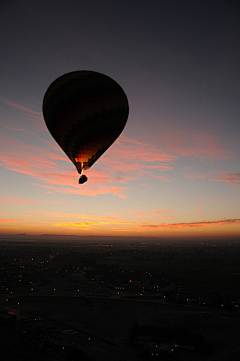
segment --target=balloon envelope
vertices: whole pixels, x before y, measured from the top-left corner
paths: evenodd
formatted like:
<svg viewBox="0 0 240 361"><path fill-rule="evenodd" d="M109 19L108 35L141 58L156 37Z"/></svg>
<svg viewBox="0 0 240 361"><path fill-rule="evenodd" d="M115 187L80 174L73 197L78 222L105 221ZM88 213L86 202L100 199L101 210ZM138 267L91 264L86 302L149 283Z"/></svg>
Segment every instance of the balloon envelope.
<svg viewBox="0 0 240 361"><path fill-rule="evenodd" d="M43 115L49 131L53 137L76 167L80 175L82 170L90 168L96 161L111 145L118 137L126 124L129 112L128 100L122 88L113 80L109 77L100 73L89 71L76 71L63 75L58 78L50 85L45 94L43 101Z"/></svg>

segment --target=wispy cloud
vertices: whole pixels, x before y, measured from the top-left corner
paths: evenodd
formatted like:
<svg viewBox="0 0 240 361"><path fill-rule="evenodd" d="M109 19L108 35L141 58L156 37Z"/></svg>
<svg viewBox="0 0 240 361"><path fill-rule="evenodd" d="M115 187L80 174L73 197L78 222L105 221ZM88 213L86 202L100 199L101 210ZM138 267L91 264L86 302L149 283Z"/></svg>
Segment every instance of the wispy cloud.
<svg viewBox="0 0 240 361"><path fill-rule="evenodd" d="M170 210L166 209L165 209L161 211L155 210L154 211L159 217L168 218L176 218L176 216L174 215L177 211Z"/></svg>
<svg viewBox="0 0 240 361"><path fill-rule="evenodd" d="M197 206L195 210L186 210L187 213L191 213L200 214L202 210L203 209L199 206Z"/></svg>
<svg viewBox="0 0 240 361"><path fill-rule="evenodd" d="M112 232L135 232L145 234L155 230L163 230L167 231L184 229L188 230L197 228L199 230L206 227L236 226L240 224L240 219L229 219L223 218L219 220L208 221L204 220L197 222L190 222L168 223L152 223L133 221L126 221L119 219L109 219L106 217L98 217L90 219L92 217L86 217L86 219L83 217L78 220L79 221L67 220L47 222L53 227L61 228L64 232L69 229L69 230L90 231L96 231L100 232L104 231L105 234Z"/></svg>
<svg viewBox="0 0 240 361"><path fill-rule="evenodd" d="M5 99L2 97L0 97L0 101L7 105L11 106L9 107L17 108L17 109L25 112L26 113L31 114L37 116L42 116L42 113L40 112L35 111L28 107L24 105L22 105L16 102L14 102L10 100Z"/></svg>
<svg viewBox="0 0 240 361"><path fill-rule="evenodd" d="M10 155L4 155L0 156L0 160L4 166L10 170L20 173L28 175L37 177L41 177L41 172L39 175L39 171L47 173L48 169L55 169L60 167L53 163L55 162L50 160L46 157L41 156L43 155L29 154L26 153L26 157L24 157L24 153L20 154ZM41 153L43 153L47 154L48 153L41 150Z"/></svg>
<svg viewBox="0 0 240 361"><path fill-rule="evenodd" d="M212 227L231 226L240 225L240 218L230 219L225 217L220 219L208 220L204 220L193 222L170 222L172 223L164 222L142 222L134 220L130 220L125 216L118 215L114 216L95 215L80 213L67 213L44 211L40 211L36 214L49 218L49 222L53 227L70 228L79 228L86 227L91 230L95 227L104 227L106 231L116 229L123 231L127 231L130 230L138 232L142 231L158 229L168 230L185 229ZM175 211L165 209L163 215L161 211L153 211L161 217L171 217L170 214L174 214ZM132 211L130 212L140 217L143 215L143 212Z"/></svg>
<svg viewBox="0 0 240 361"><path fill-rule="evenodd" d="M123 199L127 197L125 193L126 187L122 187L110 185L104 185L98 186L92 185L88 185L85 187L78 186L73 188L73 184L77 184L75 180L75 183L72 182L71 187L65 187L61 185L61 187L54 186L48 185L40 185L43 187L47 189L47 193L56 193L71 194L75 194L87 196L94 196L110 194L117 196Z"/></svg>
<svg viewBox="0 0 240 361"><path fill-rule="evenodd" d="M137 211L129 210L129 212L137 216L141 216L139 217L145 216L145 212L143 212Z"/></svg>
<svg viewBox="0 0 240 361"><path fill-rule="evenodd" d="M42 112L36 111L25 105L23 105L11 100L8 100L0 96L0 100L4 105L4 110L8 115L12 115L12 110L17 111L19 121L19 118L23 118L24 120L28 120L28 126L26 126L26 122L22 123L18 121L16 122L12 120L11 122L1 120L1 126L6 129L13 131L17 131L23 134L28 134L33 136L37 138L38 136L37 131L43 133L47 132L47 128L44 122Z"/></svg>
<svg viewBox="0 0 240 361"><path fill-rule="evenodd" d="M232 185L240 185L240 174L239 172L231 173L224 173L223 171L219 171L220 176L218 177L217 177L209 179L215 182L224 182L228 183Z"/></svg>
<svg viewBox="0 0 240 361"><path fill-rule="evenodd" d="M147 223L143 223L139 226L142 228L150 228L148 229L155 228L166 228L168 229L185 228L208 227L217 226L224 226L235 225L240 224L240 219L230 219L222 218L221 220L217 220L209 221L204 220L196 222L190 222L170 223L157 223L153 224Z"/></svg>
<svg viewBox="0 0 240 361"><path fill-rule="evenodd" d="M9 197L0 196L0 203L3 204L14 204L21 203L32 204L36 204L36 202L19 199L16 199Z"/></svg>
<svg viewBox="0 0 240 361"><path fill-rule="evenodd" d="M21 173L28 174L32 174L33 169L42 169L43 172L47 168L60 168L56 162L58 160L68 162L68 158L63 154L62 156L60 153L54 152L46 148L44 143L42 147L34 146L26 143L20 140L16 140L12 139L8 136L1 134L0 136L1 142L4 146L0 156L0 160L4 166L10 170L17 171Z"/></svg>
<svg viewBox="0 0 240 361"><path fill-rule="evenodd" d="M125 183L133 180L140 179L144 176L159 178L162 182L170 181L164 174L169 170L173 169L176 157L165 153L159 153L157 149L152 146L129 139L121 137L108 153L98 160L98 167L92 169L87 172L91 178L91 183L84 184L84 187L79 188L77 181L78 176L75 168L64 154L61 155L61 150L50 144L44 143L43 147L37 147L18 141L14 141L9 138L5 137L2 139L6 146L0 157L1 164L8 169L14 171L30 176L45 183L40 185L46 188L50 191L68 194L99 195L97 194L112 194L122 198L126 197L125 191L128 187L116 185L116 183ZM65 166L57 161L65 161L69 166L67 172Z"/></svg>
<svg viewBox="0 0 240 361"><path fill-rule="evenodd" d="M46 188L50 192L57 192L67 194L79 194L95 196L99 194L112 194L122 198L126 198L126 186L119 186L119 183L125 183L146 177L155 178L167 183L171 179L167 176L167 172L173 169L177 156L161 151L155 146L122 136L114 144L97 162L98 167L90 169L88 173L92 182L80 188L77 182L77 175L75 168L57 145L55 145L55 141L49 142L40 139L36 130L40 128L46 132L46 127L41 113L34 110L30 107L11 100L0 97L1 102L11 108L23 113L30 118L34 119L36 127L33 127L25 129L25 125L13 122L9 125L8 121L4 123L8 130L12 132L12 138L2 135L2 140L5 145L4 151L0 157L1 165L8 169L31 177L40 182L39 186ZM20 132L24 135L33 135L43 145L35 146L21 142L16 139L16 132ZM64 161L69 162L69 168L67 168L57 161Z"/></svg>
<svg viewBox="0 0 240 361"><path fill-rule="evenodd" d="M116 144L122 145L115 150L116 156L118 155L118 157L135 161L139 162L140 164L143 162L147 162L147 164L152 163L158 162L163 163L168 163L172 164L176 161L177 157L173 155L168 153L162 152L157 148L152 145L146 143L142 143L132 139L122 136L116 141Z"/></svg>
<svg viewBox="0 0 240 361"><path fill-rule="evenodd" d="M231 152L225 149L218 138L214 136L204 132L200 131L196 132L189 130L184 130L172 131L173 130L163 133L162 138L165 142L169 151L173 152L185 157L194 158L202 160L209 159L219 159L221 160L226 159L233 155Z"/></svg>
<svg viewBox="0 0 240 361"><path fill-rule="evenodd" d="M1 165L8 169L35 178L35 184L45 188L48 193L54 192L68 194L78 194L92 196L111 194L125 199L131 182L145 178L154 178L164 182L172 182L172 173L180 156L193 157L200 159L208 158L215 159L221 159L230 156L221 146L216 138L207 134L180 131L163 134L163 139L167 145L167 151L163 151L163 141L160 147L133 139L121 136L87 173L89 180L84 186L78 186L78 174L74 167L55 142L46 141L38 138L38 147L2 135L2 140L6 146L0 156ZM3 103L26 114L39 122L39 127L46 129L41 113L33 110L29 107L6 99L0 98ZM229 173L227 177L211 179L215 181L224 181L234 184L239 183L238 175ZM189 173L185 176L192 179L208 177L210 175L197 173ZM173 215L162 212L161 217L173 217ZM34 136L38 137L37 129Z"/></svg>
<svg viewBox="0 0 240 361"><path fill-rule="evenodd" d="M69 229L78 229L80 228L81 230L85 228L86 229L91 229L94 227L100 227L108 225L111 222L104 222L99 221L99 222L90 221L88 222L57 222L52 225L55 227L61 227Z"/></svg>
<svg viewBox="0 0 240 361"><path fill-rule="evenodd" d="M197 179L204 179L210 176L209 174L205 174L197 172L196 173L192 173L184 174L186 178Z"/></svg>
<svg viewBox="0 0 240 361"><path fill-rule="evenodd" d="M46 149L25 145L19 144L19 152L15 152L15 148L11 151L1 155L0 159L2 166L8 169L31 177L38 181L42 181L38 185L45 188L50 192L69 194L78 194L94 196L101 194L112 194L122 198L127 197L124 193L125 187L112 184L119 180L113 176L109 176L107 173L95 171L92 172L91 183L87 184L87 187L82 187L78 185L78 175L72 164L72 169L68 170L58 163L59 160L66 162L71 169L71 163L66 156L54 153Z"/></svg>
<svg viewBox="0 0 240 361"><path fill-rule="evenodd" d="M157 147L149 144L139 142L133 139L122 136L120 137L107 153L99 161L99 165L113 174L117 175L117 181L124 181L141 179L142 177L146 176L150 178L155 178L160 179L164 182L171 180L166 176L166 172L174 169L177 157L168 153L160 151Z"/></svg>
<svg viewBox="0 0 240 361"><path fill-rule="evenodd" d="M0 223L10 223L21 222L25 222L25 220L19 219L1 219L0 217Z"/></svg>
<svg viewBox="0 0 240 361"><path fill-rule="evenodd" d="M45 199L39 198L41 199L34 199L30 198L22 199L4 196L0 196L0 204L29 204L40 205L38 204L54 205L59 206L68 204L66 201L67 200L58 201L60 200L54 200L50 201ZM72 203L68 203L70 204Z"/></svg>
<svg viewBox="0 0 240 361"><path fill-rule="evenodd" d="M74 218L88 220L102 220L109 219L114 221L117 220L121 220L121 217L119 216L115 217L111 216L112 217L100 215L102 216L97 215L93 215L81 213L63 213L59 212L43 211L38 211L37 214L53 218L68 218L72 219Z"/></svg>

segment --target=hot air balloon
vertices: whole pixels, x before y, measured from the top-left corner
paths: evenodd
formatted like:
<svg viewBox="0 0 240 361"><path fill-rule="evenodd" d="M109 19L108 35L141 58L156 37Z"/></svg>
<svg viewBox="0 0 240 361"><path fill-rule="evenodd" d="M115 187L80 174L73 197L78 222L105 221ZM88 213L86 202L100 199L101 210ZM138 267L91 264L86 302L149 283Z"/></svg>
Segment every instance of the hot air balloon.
<svg viewBox="0 0 240 361"><path fill-rule="evenodd" d="M123 130L127 121L129 110L128 101L125 93L118 83L106 75L97 72L89 71L75 71L63 75L58 78L50 85L45 94L43 101L43 115L48 129L52 136L76 167L79 174L84 170L89 169L97 160L112 144L116 140ZM84 183L87 179L86 175L82 175L79 180L80 184Z"/></svg>

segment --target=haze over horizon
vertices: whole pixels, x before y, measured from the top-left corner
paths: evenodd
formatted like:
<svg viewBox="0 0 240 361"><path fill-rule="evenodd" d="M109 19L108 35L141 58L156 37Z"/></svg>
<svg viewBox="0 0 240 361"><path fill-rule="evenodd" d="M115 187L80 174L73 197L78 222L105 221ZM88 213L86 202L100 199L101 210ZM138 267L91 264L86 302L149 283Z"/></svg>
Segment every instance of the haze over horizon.
<svg viewBox="0 0 240 361"><path fill-rule="evenodd" d="M240 72L239 23L240 5L234 1L156 1L108 1L80 2L75 0L54 2L48 1L27 0L13 3L6 2L0 6L0 42L1 46L0 103L0 151L1 185L0 235L13 236L19 234L40 235L44 234L86 236L146 237L190 239L240 238L240 121L239 86ZM109 76L120 84L128 97L130 113L126 127L118 139L86 174L89 180L83 185L79 185L77 170L49 134L42 115L42 99L50 83L63 74L76 70L93 70Z"/></svg>

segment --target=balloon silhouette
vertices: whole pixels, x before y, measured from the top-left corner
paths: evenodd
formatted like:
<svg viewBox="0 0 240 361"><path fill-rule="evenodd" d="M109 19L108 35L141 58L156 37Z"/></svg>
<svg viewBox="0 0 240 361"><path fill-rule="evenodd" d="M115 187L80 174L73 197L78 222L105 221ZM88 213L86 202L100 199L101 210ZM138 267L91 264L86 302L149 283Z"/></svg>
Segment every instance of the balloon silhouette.
<svg viewBox="0 0 240 361"><path fill-rule="evenodd" d="M129 112L128 100L122 88L111 78L101 73L90 71L75 71L63 75L58 78L50 85L45 94L43 101L43 115L48 129L52 136L76 167L80 175L83 170L90 168L97 160L112 144L120 135L126 124ZM85 175L79 178L79 183L83 183L88 179Z"/></svg>

